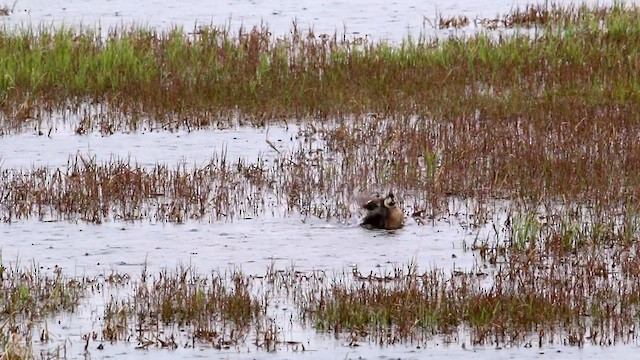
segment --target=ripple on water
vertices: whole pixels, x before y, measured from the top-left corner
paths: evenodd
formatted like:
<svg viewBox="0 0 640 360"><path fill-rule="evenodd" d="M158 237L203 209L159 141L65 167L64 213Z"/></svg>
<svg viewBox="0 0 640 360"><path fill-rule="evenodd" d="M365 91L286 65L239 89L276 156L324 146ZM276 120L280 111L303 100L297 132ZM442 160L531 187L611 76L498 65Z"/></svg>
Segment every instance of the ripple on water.
<svg viewBox="0 0 640 360"><path fill-rule="evenodd" d="M184 0L176 7L176 1L156 0L151 7L135 1L117 0L102 2L89 2L81 0L32 0L27 2L15 2L14 14L0 19L6 24L17 25L28 23L98 25L105 31L111 28L134 23L146 25L156 29L168 29L174 26L182 26L188 31L201 24L229 25L234 31L241 26L250 27L268 23L271 32L279 36L287 35L292 27L292 21L296 21L300 29L312 27L316 35L346 32L348 37L369 37L375 40L385 39L398 42L410 33L416 37L421 31L429 35L447 36L452 30L434 28L437 15L448 16L465 15L471 18L482 17L494 18L497 13L503 14L518 6L522 8L534 0L480 0L466 1L444 0L434 2L411 0L386 1L382 0L345 0L328 2L318 1L306 1L302 2L273 0L260 1L232 0L205 2L194 0ZM558 0L553 3L563 4L574 2L569 0ZM478 29L471 27L464 30L472 33ZM594 0L587 0L586 3L599 3ZM598 1L605 4L613 1Z"/></svg>
<svg viewBox="0 0 640 360"><path fill-rule="evenodd" d="M263 274L269 266L288 267L293 265L300 270L338 270L356 266L364 270L405 265L412 261L421 266L449 269L453 266L468 268L474 265L473 252L464 252L460 247L460 241L466 237L472 239L476 235L466 235L459 226L446 224L418 225L410 221L406 227L397 231L370 231L355 225L328 224L322 219L303 221L296 217L286 217L198 224L198 231L191 231L197 223L187 225L108 222L98 226L79 223L55 222L19 221L3 228L3 235L13 241L2 244L3 260L22 259L40 259L43 253L48 256L45 266L81 267L89 274L100 273L104 266L118 267L123 265L142 264L145 260L151 271L172 266L179 262L192 264L202 269L238 267L249 274Z"/></svg>

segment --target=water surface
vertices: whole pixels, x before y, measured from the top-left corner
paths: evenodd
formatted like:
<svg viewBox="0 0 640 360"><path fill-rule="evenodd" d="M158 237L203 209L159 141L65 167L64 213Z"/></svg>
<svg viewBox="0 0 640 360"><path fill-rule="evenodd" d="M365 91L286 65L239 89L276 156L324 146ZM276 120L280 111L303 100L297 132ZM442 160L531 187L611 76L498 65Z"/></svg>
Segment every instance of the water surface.
<svg viewBox="0 0 640 360"><path fill-rule="evenodd" d="M437 30L433 26L438 15L446 16L465 15L471 19L480 18L494 18L498 14L503 14L516 7L523 7L533 1L519 0L500 0L496 1L480 0L465 1L441 0L436 2L408 0L387 1L381 0L359 0L293 1L271 0L229 0L205 2L193 0L177 1L165 0L145 1L141 0L133 1L120 0L104 1L60 0L35 0L26 2L17 1L14 14L0 20L10 25L29 23L98 25L105 28L135 23L161 29L179 26L190 29L199 24L228 25L235 30L241 26L250 27L266 23L274 34L283 35L289 33L295 20L302 29L313 28L316 34L345 33L350 36L399 41L409 34L417 35L422 31L431 34L447 35L453 30ZM612 2L588 0L590 4ZM569 3L566 1L556 1L555 3ZM462 31L475 31L471 28Z"/></svg>
<svg viewBox="0 0 640 360"><path fill-rule="evenodd" d="M188 222L181 225L160 223L111 221L96 225L79 222L42 222L26 220L0 225L0 247L3 263L28 265L31 261L46 269L62 267L66 275L91 276L115 271L136 275L146 265L151 273L180 264L189 264L206 273L213 269L240 269L247 274L264 274L268 267L295 269L303 271L320 270L339 273L358 268L362 273L391 271L395 267L416 262L422 269L471 270L480 265L475 253L463 249L476 239L491 236L493 223L470 231L463 217L421 225L409 220L405 228L394 232L368 231L358 226L358 216L341 222L290 215L286 216L265 216L228 222ZM245 1L130 1L34 0L16 2L13 14L0 19L7 26L30 24L60 24L111 27L136 23L163 30L179 25L189 29L200 24L228 25L232 28L268 24L274 35L287 35L295 21L304 29L312 27L316 34L344 32L349 36L400 41L409 33L416 35L421 31L444 36L455 30L436 30L431 25L439 14L491 18L516 6L523 6L529 1L362 1ZM103 136L99 134L79 135L70 129L53 132L50 137L35 132L0 137L0 168L5 169L30 169L37 166L64 168L69 158L78 154L96 157L98 161L128 157L142 166L184 163L199 166L224 149L231 160L241 158L253 161L259 157L270 159L277 153L265 142L268 138L280 152L292 149L295 130L275 127L268 130L248 128L186 132L138 132ZM309 351L302 352L283 345L276 354L261 352L248 345L223 352L207 348L168 350L134 350L135 344L108 344L104 351L95 350L96 344L90 345L90 358L148 358L281 359L296 358L319 359L395 359L452 358L520 359L601 358L636 358L637 344L604 347L587 345L583 349L554 345L543 349L514 347L505 349L463 347L464 333L456 343L449 344L436 340L420 348L412 345L384 347L363 343L357 348L347 347L344 341L287 323L287 313L274 313L285 332L283 338L303 342ZM98 295L86 303L80 312L51 322L50 330L56 337L54 344L68 343L68 358L86 358L81 335L91 331L100 331L100 315L107 295ZM477 31L472 26L460 32ZM36 348L50 345L35 343Z"/></svg>

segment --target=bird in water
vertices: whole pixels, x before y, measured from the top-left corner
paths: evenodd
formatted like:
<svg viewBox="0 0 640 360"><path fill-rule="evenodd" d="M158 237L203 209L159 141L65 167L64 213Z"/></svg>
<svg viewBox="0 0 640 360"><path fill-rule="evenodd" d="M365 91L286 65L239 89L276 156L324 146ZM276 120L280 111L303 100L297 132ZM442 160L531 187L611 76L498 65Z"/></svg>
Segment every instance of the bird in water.
<svg viewBox="0 0 640 360"><path fill-rule="evenodd" d="M376 228L380 229L393 230L401 228L404 224L404 215L401 209L397 205L393 193L389 192L385 198L379 197L370 200L361 206L368 211L361 223L361 226L371 229Z"/></svg>

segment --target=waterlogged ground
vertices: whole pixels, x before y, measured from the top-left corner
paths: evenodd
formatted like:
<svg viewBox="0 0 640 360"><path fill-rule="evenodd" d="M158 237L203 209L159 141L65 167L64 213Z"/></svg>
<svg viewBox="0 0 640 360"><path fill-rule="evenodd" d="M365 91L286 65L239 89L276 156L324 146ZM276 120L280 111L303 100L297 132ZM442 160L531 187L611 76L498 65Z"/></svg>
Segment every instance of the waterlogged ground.
<svg viewBox="0 0 640 360"><path fill-rule="evenodd" d="M475 241L492 237L505 226L502 215L482 226L474 226L465 202L452 199L449 206L451 216L420 224L409 218L406 227L397 231L369 231L358 226L358 215L343 221L317 219L283 212L232 221L187 221L183 224L162 223L147 220L132 222L113 220L98 225L82 222L23 220L0 226L2 259L4 266L19 267L34 264L48 273L59 267L70 277L97 277L103 281L111 274L128 274L133 281L139 281L143 268L151 275L182 265L191 267L200 273L241 271L247 275L261 277L269 270L309 273L320 271L338 278L348 278L354 269L365 275L381 276L415 263L422 269L440 269L446 272L492 271L478 259L478 253L470 250ZM46 329L52 338L48 343L34 342L34 351L51 357L53 351L62 351L67 358L196 358L281 359L301 357L316 359L383 359L460 358L471 356L485 358L599 358L603 356L623 357L637 350L637 343L608 347L588 345L581 349L560 345L561 339L543 348L516 346L474 346L464 343L468 335L463 331L455 338L418 339L413 343L383 346L360 339L354 344L346 338L316 333L312 326L302 326L294 304L284 296L275 296L267 315L278 327L280 342L273 353L255 348L253 335L249 333L245 344L224 349L213 349L211 345L181 346L191 344L185 337L176 350L154 348L140 349L137 340L109 343L98 338L90 341L86 351L83 336L102 333L104 306L113 297L124 298L132 289L105 286L82 301L77 311L47 320ZM129 157L144 167L159 163L200 164L224 148L230 158L243 157L253 160L260 156L268 160L276 151L267 144L266 138L282 153L295 147L297 127L272 127L265 129L242 128L227 130L187 132L159 132L80 136L61 128L47 136L32 133L3 137L3 168L46 166L64 168L69 158L77 154L94 156L98 163L117 157ZM261 282L257 280L253 290L259 290ZM410 213L412 209L404 207L405 213Z"/></svg>
<svg viewBox="0 0 640 360"><path fill-rule="evenodd" d="M205 274L211 271L240 271L247 275L262 276L270 269L307 272L318 270L331 274L350 274L355 268L363 274L383 275L413 262L424 268L465 271L479 267L474 252L466 250L476 239L489 237L492 227L472 228L464 202L451 201L450 212L459 215L421 225L409 218L405 229L394 231L369 231L358 226L359 215L343 221L306 218L277 209L271 214L226 222L210 220L198 221L188 220L183 225L145 220L133 222L111 220L98 225L82 222L58 221L53 217L17 221L0 226L2 264L17 268L34 264L48 273L61 267L66 275L74 277L100 277L115 273L129 275L135 281L144 267L151 274L185 264ZM157 164L197 166L224 150L228 159L244 158L253 162L259 157L268 161L278 152L292 151L296 143L297 126L282 127L272 126L267 129L241 128L211 131L135 132L105 136L99 134L79 135L61 125L45 136L34 132L2 137L2 169L12 169L41 167L66 168L69 159L79 155L94 158L98 164L116 158L127 158L143 167ZM346 340L316 334L315 330L289 320L297 313L287 299L282 298L271 314L281 330L280 340L305 344L305 357L369 358L422 357L424 350L411 345L383 348L364 342L359 347L351 347ZM76 313L63 315L46 324L53 340L47 344L36 344L34 350L51 354L52 349L64 348L68 358L84 357L83 335L93 332L100 333L105 302L114 294L121 297L131 290L102 290L86 300ZM99 356L132 356L196 358L202 357L239 358L286 358L301 352L300 346L282 344L274 356L248 345L222 350L207 348L168 350L140 350L132 343L107 344L97 341L88 348ZM449 348L461 351L457 346L443 346L434 342L431 349L450 356ZM106 348L98 352L95 348L101 343Z"/></svg>
<svg viewBox="0 0 640 360"><path fill-rule="evenodd" d="M189 220L179 225L146 220L133 222L112 220L96 225L83 222L23 220L0 225L0 248L3 264L16 267L35 264L47 272L61 267L68 276L105 277L113 273L128 274L135 280L144 268L151 274L185 263L200 272L241 270L246 275L262 276L269 269L308 272L317 271L339 274L357 270L362 274L385 274L412 262L422 269L441 269L446 272L483 270L476 253L468 250L477 239L485 239L502 230L505 218L500 216L480 227L473 226L464 203L451 200L449 212L452 216L421 225L409 218L405 228L397 231L368 231L358 226L358 216L343 221L308 218L276 209L274 213L230 222L210 220L197 221ZM73 0L17 2L11 15L0 18L5 25L36 24L99 24L104 28L125 24L145 24L162 29L177 25L190 28L198 24L228 24L233 28L267 23L275 34L287 34L294 18L303 29L313 25L317 34L346 31L348 35L395 40L431 27L438 14L490 17L529 2L521 1L426 2L410 1L383 2L347 1L306 2L257 1L196 2L128 1L90 2ZM277 298L268 315L279 327L281 342L274 353L269 353L248 344L220 350L205 346L172 350L156 349L136 349L136 343L91 341L86 352L82 335L100 331L104 306L116 289L103 289L84 300L77 312L48 320L47 328L53 340L49 343L34 342L35 354L62 348L67 358L193 358L284 359L302 357L312 359L354 359L491 358L634 358L639 344L632 342L625 345L572 347L553 344L543 348L518 346L496 348L492 346L475 347L464 343L465 333L454 339L435 338L426 343L386 346L361 341L352 345L346 339L316 333L314 328L301 326L292 305L284 298ZM78 155L95 158L98 163L127 158L145 168L156 164L200 166L217 154L225 153L227 159L270 160L278 153L293 150L297 128L272 126L267 129L237 128L220 130L119 132L105 136L96 132L79 136L73 128L60 123L50 133L47 128L0 137L0 169L29 169L37 167L65 168L69 160ZM414 209L403 207L409 215ZM96 350L101 342L105 350Z"/></svg>
<svg viewBox="0 0 640 360"><path fill-rule="evenodd" d="M406 227L398 231L369 231L358 226L361 213L348 220L306 218L277 208L271 214L226 222L213 220L187 221L184 225L145 220L137 222L111 221L96 225L83 222L71 223L46 216L43 223L35 219L16 222L0 227L1 237L12 240L1 245L4 260L35 260L42 266L50 268L56 265L72 269L79 274L93 274L102 270L135 271L145 260L150 270L156 271L179 262L191 264L201 269L237 267L250 274L263 274L268 266L293 267L299 270L338 270L357 267L367 272L382 267L392 268L413 261L423 266L467 269L474 265L473 252L463 250L479 238L486 238L493 229L491 225L479 229L470 227L465 203L451 200L450 211L459 215L450 219L441 219L421 225L409 218ZM95 158L97 163L108 162L113 158L131 159L131 163L151 167L156 164L198 166L224 151L228 159L244 158L254 162L259 156L267 161L277 152L268 144L267 139L280 152L292 151L298 126L282 127L272 126L267 129L245 128L212 131L131 133L106 136L95 134L80 136L64 129L46 136L28 133L4 137L1 164L4 169L47 167L64 169L76 155ZM405 206L404 213L409 214L412 210Z"/></svg>
<svg viewBox="0 0 640 360"><path fill-rule="evenodd" d="M88 352L84 351L83 346L69 346L66 355L71 359L96 358L100 359L121 358L152 359L239 359L243 360L262 359L346 359L351 360L374 359L382 360L445 359L464 359L470 357L481 359L588 359L614 358L619 359L635 359L635 354L640 348L639 344L607 347L587 345L583 348L560 346L549 346L542 351L538 349L517 347L509 348L496 348L490 347L464 348L459 345L435 340L427 346L418 346L402 345L381 347L377 345L364 343L357 347L335 341L329 336L317 335L312 331L293 329L288 338L303 342L306 351L302 351L300 346L283 346L275 353L258 352L253 348L249 347L241 349L224 350L200 349L196 350L179 348L175 350L147 350L135 349L135 344L122 344L106 345L104 350L96 350L97 343L91 343ZM80 336L83 330L77 329L76 335Z"/></svg>

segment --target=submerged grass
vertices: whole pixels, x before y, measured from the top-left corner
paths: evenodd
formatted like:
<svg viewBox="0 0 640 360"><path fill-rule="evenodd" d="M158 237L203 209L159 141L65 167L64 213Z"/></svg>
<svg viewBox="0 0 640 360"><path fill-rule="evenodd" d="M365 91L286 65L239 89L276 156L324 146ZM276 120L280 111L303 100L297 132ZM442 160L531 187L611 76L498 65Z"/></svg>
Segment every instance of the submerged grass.
<svg viewBox="0 0 640 360"><path fill-rule="evenodd" d="M209 276L203 276L190 267L179 266L175 271L162 270L157 276L146 276L145 269L139 282L133 283L133 293L126 299L113 299L105 306L102 338L108 342L137 340L139 348L153 346L173 348L185 346L194 348L196 342L209 344L218 349L241 345L251 331L260 332L261 326L260 317L265 313L268 302L266 298L259 299L251 289L250 279L239 272L228 274L213 273Z"/></svg>
<svg viewBox="0 0 640 360"><path fill-rule="evenodd" d="M236 219L254 215L265 210L264 190L270 185L264 176L263 164L247 164L241 159L234 163L227 162L224 152L219 156L214 156L207 165L191 169L184 163L173 168L160 164L151 169L144 168L128 160L118 159L104 163L98 163L95 158L79 156L70 159L66 171L44 167L23 172L3 171L0 175L0 196L3 200L0 210L1 216L5 222L36 216L39 220L79 219L94 223L101 223L105 220L116 219L128 221L141 220L182 223L189 219Z"/></svg>
<svg viewBox="0 0 640 360"><path fill-rule="evenodd" d="M52 275L41 269L35 264L29 267L22 268L18 266L5 266L4 262L0 262L0 358L7 359L28 359L35 358L32 347L33 339L39 339L44 343L49 341L50 335L42 325L48 319L54 316L66 313L73 313L80 305L81 299L86 296L87 291L91 283L91 279L71 279L64 275L61 268L56 267Z"/></svg>
<svg viewBox="0 0 640 360"><path fill-rule="evenodd" d="M606 255L593 247L582 247L573 251L550 251L547 255L538 246L523 250L509 248L501 254L496 267L480 267L468 271L420 270L416 263L364 275L356 268L349 274L268 269L264 276L248 276L239 271L202 274L192 267L178 266L174 271L164 270L150 276L145 267L139 280L120 274L108 276L98 291L107 294L116 289L105 301L100 334L82 335L82 342L91 340L100 342L99 348L118 342L135 342L139 349L158 348L195 348L240 349L253 344L257 350L273 352L294 347L302 351L313 349L313 342L303 344L295 336L286 342L281 335L286 322L332 334L346 346L357 346L362 341L385 345L401 344L426 345L435 338L472 346L519 346L544 348L550 345L582 346L587 343L598 345L626 344L637 340L635 329L640 323L638 263L640 248L635 242L626 247L615 245ZM50 333L33 334L33 316L27 314L22 306L23 315L12 320L6 316L1 339L5 353L21 352L29 359L32 339L38 336L44 344ZM285 316L271 316L284 299L292 306ZM55 312L74 312L75 306L57 306ZM60 283L70 282L61 272L57 272Z"/></svg>
<svg viewBox="0 0 640 360"><path fill-rule="evenodd" d="M351 334L353 341L371 341L383 345L408 342L420 344L440 336L476 346L488 345L503 346L544 346L557 343L582 347L587 342L596 345L608 345L636 341L635 327L638 323L637 271L617 271L608 257L582 250L576 258L547 257L540 253L514 253L500 266L487 272L479 271L446 273L440 270L431 270L420 273L411 268L407 270L398 269L391 274L362 276L356 271L353 279L334 279L303 292L301 306L302 315L319 330L344 335ZM634 262L629 256L623 256L622 263ZM637 251L638 246L634 244L632 252Z"/></svg>
<svg viewBox="0 0 640 360"><path fill-rule="evenodd" d="M85 292L89 281L85 279L68 279L62 275L62 269L56 267L54 276L45 273L35 265L31 268L21 269L0 265L0 281L2 281L2 290L0 294L0 312L5 320L13 320L17 317L25 317L31 321L35 321L56 313L68 311L74 311Z"/></svg>

